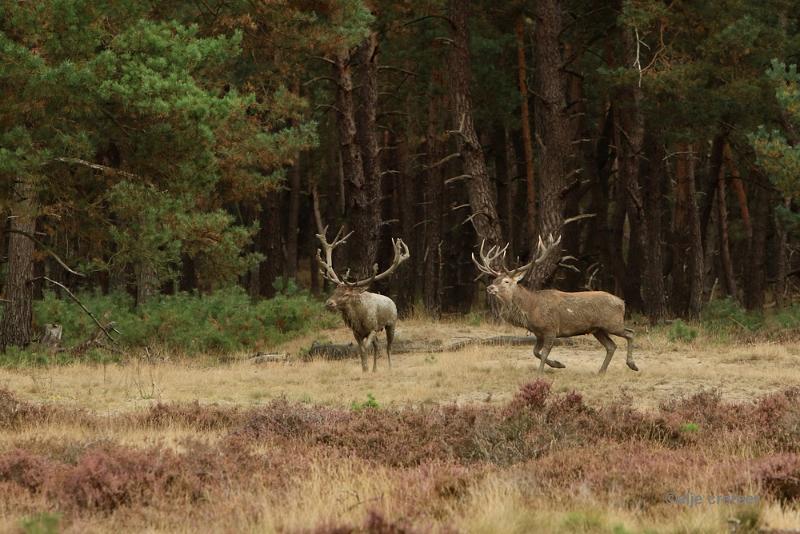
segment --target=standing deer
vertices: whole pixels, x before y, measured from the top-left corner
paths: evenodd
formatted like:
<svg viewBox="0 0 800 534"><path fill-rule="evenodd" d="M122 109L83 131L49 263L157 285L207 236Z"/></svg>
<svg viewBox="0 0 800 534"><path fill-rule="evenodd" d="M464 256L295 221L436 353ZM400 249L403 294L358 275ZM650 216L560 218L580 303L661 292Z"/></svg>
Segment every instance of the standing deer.
<svg viewBox="0 0 800 534"><path fill-rule="evenodd" d="M639 371L632 357L633 343L633 331L624 326L625 303L622 299L603 291L564 292L556 290L531 291L518 284L534 265L542 262L552 250L559 246L561 239L553 240L551 235L546 245L542 241L540 236L535 257L526 265L510 270L505 265L506 248L492 247L484 253L484 242L480 246L480 262L472 255L473 262L481 272L495 278L487 288L488 295L499 300L502 307L501 316L513 325L525 328L537 336L533 354L540 360L538 371L542 374L545 364L555 368L564 368L563 364L548 357L556 338L569 337L591 333L606 349L606 357L598 373L605 373L617 346L609 335L627 338L627 366L634 371ZM492 265L500 265L499 270Z"/></svg>
<svg viewBox="0 0 800 534"><path fill-rule="evenodd" d="M316 235L325 250L324 261L318 248L317 259L321 267L320 272L322 276L337 286L330 298L326 302L326 307L330 310L340 312L345 323L352 331L357 342L362 365L362 372L368 372L368 362L367 349L371 344L373 348L373 372L376 372L378 355L377 334L385 329L387 341L386 347L388 365L391 370L391 348L394 336L397 313L396 305L389 297L366 290L371 283L388 277L404 261L410 257L409 249L401 239L392 239L394 256L391 266L378 275L378 264L373 265L373 272L370 278L358 281L348 281L349 269L342 280L334 271L332 256L334 248L346 242L353 232L341 237L343 228L336 235L332 244L327 241L327 226Z"/></svg>

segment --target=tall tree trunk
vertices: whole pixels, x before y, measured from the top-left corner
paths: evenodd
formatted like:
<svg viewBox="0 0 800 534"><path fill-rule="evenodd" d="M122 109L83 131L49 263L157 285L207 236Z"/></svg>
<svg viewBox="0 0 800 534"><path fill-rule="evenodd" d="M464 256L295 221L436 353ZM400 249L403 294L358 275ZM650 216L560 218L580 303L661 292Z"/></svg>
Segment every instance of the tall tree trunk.
<svg viewBox="0 0 800 534"><path fill-rule="evenodd" d="M785 299L785 294L787 289L788 263L787 251L788 237L788 229L775 211L775 223L777 236L776 245L777 249L776 253L777 257L775 294L776 304L778 308L784 308L786 304ZM791 199L787 197L783 199L783 207L788 210L791 204Z"/></svg>
<svg viewBox="0 0 800 534"><path fill-rule="evenodd" d="M287 229L286 252L286 268L285 273L288 278L296 278L298 267L298 242L300 230L299 219L300 211L301 189L301 156L298 154L292 167L289 174L290 182L288 209L286 231Z"/></svg>
<svg viewBox="0 0 800 534"><path fill-rule="evenodd" d="M564 216L564 201L562 193L566 177L571 171L569 164L572 153L569 119L566 114L563 71L563 61L559 39L562 31L562 19L561 6L559 0L539 0L534 5L536 24L534 32L534 49L536 109L536 129L541 140L539 154L539 187L540 199L538 228L540 235L561 235ZM554 274L561 257L560 251L555 251L532 269L528 283L533 287L540 287Z"/></svg>
<svg viewBox="0 0 800 534"><path fill-rule="evenodd" d="M514 231L512 181L509 167L508 152L508 130L498 123L494 128L492 139L492 153L494 161L497 198L496 206L503 234L510 245L508 253L509 257L514 258Z"/></svg>
<svg viewBox="0 0 800 534"><path fill-rule="evenodd" d="M664 151L662 145L652 136L647 136L645 140L645 147L646 155L641 175L644 181L644 203L647 222L645 233L645 263L642 293L646 313L651 324L656 324L666 317L666 295L663 272L662 229L663 183L665 178L664 169Z"/></svg>
<svg viewBox="0 0 800 534"><path fill-rule="evenodd" d="M436 68L432 75L432 88L428 100L426 140L426 148L428 164L425 173L423 191L424 246L423 257L423 290L425 307L432 316L438 318L442 311L443 281L442 262L443 202L443 187L442 168L433 165L442 157L442 150L439 141L440 124L439 115L444 106L443 97L438 87L441 83L441 72Z"/></svg>
<svg viewBox="0 0 800 534"><path fill-rule="evenodd" d="M275 281L283 272L284 255L283 257L281 218L281 196L276 192L270 192L262 201L260 215L260 227L257 238L259 251L265 256L258 269L258 282L259 292L262 297L270 298L274 296L276 292L274 285Z"/></svg>
<svg viewBox="0 0 800 534"><path fill-rule="evenodd" d="M620 200L624 204L629 223L630 234L625 289L625 298L633 310L644 308L642 293L645 284L652 282L647 276L642 280L639 259L646 249L645 240L648 233L648 220L639 183L640 167L645 135L644 118L641 108L642 92L637 83L631 83L617 90L615 111L617 116L616 125L616 135L618 151L618 169L621 192ZM631 63L635 58L635 37L629 29L623 28L623 38L625 63ZM648 272L652 271L654 267L645 265L644 270ZM651 293L653 288L647 288L647 293ZM645 253L645 260L649 259Z"/></svg>
<svg viewBox="0 0 800 534"><path fill-rule="evenodd" d="M356 234L348 242L348 265L356 278L365 277L370 274L377 255L381 219L380 208L380 167L378 159L378 145L375 126L378 94L377 85L377 34L373 33L352 53L341 53L336 57L337 101L338 115L337 119L343 171L346 187L347 208L350 227ZM355 106L352 67L353 60L357 62L360 72L357 94L360 107Z"/></svg>
<svg viewBox="0 0 800 534"><path fill-rule="evenodd" d="M764 295L766 276L766 242L768 229L770 222L771 194L768 188L770 183L759 173L752 173L753 179L758 181L759 187L751 188L751 198L753 202L752 235L747 255L747 275L744 279L744 306L750 310L762 310L764 305Z"/></svg>
<svg viewBox="0 0 800 534"><path fill-rule="evenodd" d="M725 143L723 152L724 163L731 176L731 185L736 195L745 231L748 247L753 237L753 226L750 215L747 194L737 166L729 143Z"/></svg>
<svg viewBox="0 0 800 534"><path fill-rule="evenodd" d="M675 299L674 313L694 318L699 315L702 302L703 286L703 252L699 213L695 196L696 191L694 150L692 144L678 144L677 151L675 203L674 230L675 236L673 279L673 295Z"/></svg>
<svg viewBox="0 0 800 534"><path fill-rule="evenodd" d="M526 181L526 212L527 230L529 236L536 236L536 196L533 149L528 96L527 71L525 48L525 14L521 12L517 19L515 28L517 49L518 81L521 103L520 117Z"/></svg>
<svg viewBox="0 0 800 534"><path fill-rule="evenodd" d="M732 261L730 251L727 205L727 192L725 176L725 168L723 154L725 144L728 144L724 140L720 139L717 143L720 147L713 147L717 150L712 150L712 159L719 159L717 171L717 199L718 221L720 244L720 258L725 287L728 295L736 299L738 294Z"/></svg>
<svg viewBox="0 0 800 534"><path fill-rule="evenodd" d="M471 4L470 0L448 0L448 10L453 26L453 43L450 54L450 68L451 92L454 110L453 119L458 146L464 165L464 173L472 213L470 219L477 235L479 243L485 239L487 246L503 245L502 233L482 147L474 126L472 110L471 83L472 79L469 43L468 20Z"/></svg>
<svg viewBox="0 0 800 534"><path fill-rule="evenodd" d="M32 342L33 294L32 280L34 273L34 242L23 234L10 232L9 236L8 253L8 268L4 294L6 300L0 330L0 343L3 351L9 346L25 347ZM35 189L31 179L21 179L15 183L14 192L16 204L10 219L10 229L33 235L36 227L36 210Z"/></svg>

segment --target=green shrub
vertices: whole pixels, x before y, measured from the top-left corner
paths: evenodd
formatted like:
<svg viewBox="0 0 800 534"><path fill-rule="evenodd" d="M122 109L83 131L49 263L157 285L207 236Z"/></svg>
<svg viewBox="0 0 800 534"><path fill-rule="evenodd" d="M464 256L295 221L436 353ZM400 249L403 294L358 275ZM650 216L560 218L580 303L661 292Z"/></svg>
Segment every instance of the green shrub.
<svg viewBox="0 0 800 534"><path fill-rule="evenodd" d="M182 293L157 297L137 309L130 295L123 293L104 295L96 293L82 293L77 296L102 322L114 321L120 333L119 342L124 346L131 347L155 345L188 353L219 353L273 345L320 326L332 326L334 318L325 312L321 303L301 291L291 282L281 282L279 294L274 298L255 302L238 286L225 289L206 295ZM63 325L63 344L68 347L86 339L96 331L96 324L74 303L48 292L43 300L35 303L35 319L38 324L57 323ZM92 360L105 358L92 353ZM22 360L22 356L14 354L11 359Z"/></svg>
<svg viewBox="0 0 800 534"><path fill-rule="evenodd" d="M679 319L673 322L668 334L668 339L673 342L678 341L688 343L694 340L698 334L697 330L691 327Z"/></svg>
<svg viewBox="0 0 800 534"><path fill-rule="evenodd" d="M57 534L60 530L61 514L57 513L42 512L33 516L22 519L20 523L20 529L25 534Z"/></svg>
<svg viewBox="0 0 800 534"><path fill-rule="evenodd" d="M381 407L375 398L372 393L367 393L367 400L361 403L353 401L350 408L354 411L360 411L364 409L376 409Z"/></svg>
<svg viewBox="0 0 800 534"><path fill-rule="evenodd" d="M762 328L766 322L763 314L745 311L740 304L734 299L727 297L727 298L714 300L708 303L703 309L701 315L701 319L704 327L711 331L722 332L735 330L750 332L754 332Z"/></svg>

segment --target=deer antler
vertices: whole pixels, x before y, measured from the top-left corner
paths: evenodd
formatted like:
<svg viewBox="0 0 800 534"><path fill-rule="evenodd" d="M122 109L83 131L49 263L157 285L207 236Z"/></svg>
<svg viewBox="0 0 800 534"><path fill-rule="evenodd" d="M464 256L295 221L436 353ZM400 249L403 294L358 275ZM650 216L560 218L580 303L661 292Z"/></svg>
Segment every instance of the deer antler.
<svg viewBox="0 0 800 534"><path fill-rule="evenodd" d="M485 239L482 240L479 253L480 257L480 262L475 256L474 251L472 254L472 260L480 271L485 274L496 277L501 275L503 273L491 266L499 257L503 271L507 271L505 264L505 257L509 244L507 243L505 247L501 248L498 246L492 246L488 251L484 251L485 243Z"/></svg>
<svg viewBox="0 0 800 534"><path fill-rule="evenodd" d="M561 240L561 235L555 240L551 233L548 237L546 244L542 241L541 235L538 239L537 250L530 262L522 266L507 272L511 277L527 271L533 267L533 265L543 262L551 252L559 247Z"/></svg>
<svg viewBox="0 0 800 534"><path fill-rule="evenodd" d="M353 282L345 282L346 285L357 287L364 287L369 286L372 282L386 278L397 269L400 264L410 258L410 252L406 244L400 238L396 239L392 238L392 242L394 251L394 257L391 265L383 272L378 275L378 264L373 264L373 272L370 278Z"/></svg>
<svg viewBox="0 0 800 534"><path fill-rule="evenodd" d="M332 257L334 248L344 243L353 233L352 231L343 237L340 237L344 229L342 226L334 238L333 243L329 243L326 238L328 226L325 226L316 236L321 243L325 251L325 260L322 259L321 250L317 248L317 260L321 267L320 274L326 279L338 285L344 284L335 272L333 268L333 261Z"/></svg>

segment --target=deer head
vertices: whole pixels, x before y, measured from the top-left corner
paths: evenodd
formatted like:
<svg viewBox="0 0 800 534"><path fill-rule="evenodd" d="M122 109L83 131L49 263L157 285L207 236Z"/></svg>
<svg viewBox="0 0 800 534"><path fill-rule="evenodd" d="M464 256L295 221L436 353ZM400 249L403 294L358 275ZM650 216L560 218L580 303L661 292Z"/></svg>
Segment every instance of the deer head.
<svg viewBox="0 0 800 534"><path fill-rule="evenodd" d="M504 247L494 246L484 252L485 239L481 244L479 261L472 253L472 259L476 266L482 273L492 276L494 280L487 288L487 293L497 298L505 304L509 304L519 283L528 273L533 266L544 261L551 252L558 247L561 241L561 236L555 239L550 234L545 244L539 236L536 254L530 262L522 266L509 270L506 264L506 255L509 244Z"/></svg>
<svg viewBox="0 0 800 534"><path fill-rule="evenodd" d="M350 269L346 271L343 277L339 276L333 268L333 250L346 242L353 232L342 237L343 227L336 235L332 243L327 241L327 225L316 235L324 250L325 256L323 260L321 249L317 249L317 260L320 265L320 272L323 277L337 286L330 298L326 302L326 308L333 310L340 309L349 301L362 295L372 283L386 278L394 272L400 264L410 257L409 249L402 239L392 239L394 257L391 265L384 272L378 273L378 264L373 264L373 271L370 277L359 280L349 280Z"/></svg>

